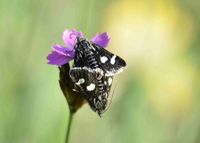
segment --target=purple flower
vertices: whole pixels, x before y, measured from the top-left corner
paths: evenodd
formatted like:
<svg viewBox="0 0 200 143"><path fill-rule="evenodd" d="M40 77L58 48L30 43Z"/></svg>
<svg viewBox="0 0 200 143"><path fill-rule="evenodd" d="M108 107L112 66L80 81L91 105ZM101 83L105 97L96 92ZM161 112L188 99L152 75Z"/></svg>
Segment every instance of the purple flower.
<svg viewBox="0 0 200 143"><path fill-rule="evenodd" d="M94 36L96 37L93 37L91 41L96 44L102 46L100 47L106 48L110 40L110 38L106 32L105 32L101 34L98 34L98 33Z"/></svg>
<svg viewBox="0 0 200 143"><path fill-rule="evenodd" d="M69 31L67 30L66 29L63 33L63 36L62 37L65 44L66 44L68 48L72 48L72 50L76 43L76 38L79 37L83 37L83 36L82 32L79 32L75 29L73 29Z"/></svg>
<svg viewBox="0 0 200 143"><path fill-rule="evenodd" d="M52 52L47 56L48 62L48 64L60 66L65 64L69 62L69 61L74 59L75 54L75 50L74 47L77 41L77 37L84 37L82 33L82 32L77 31L76 29L71 29L73 30L65 30L62 37L64 42L66 46L62 46L58 44L53 46L52 48ZM106 32L101 34L97 34L90 40L94 43L104 48L106 48L110 40L110 38Z"/></svg>

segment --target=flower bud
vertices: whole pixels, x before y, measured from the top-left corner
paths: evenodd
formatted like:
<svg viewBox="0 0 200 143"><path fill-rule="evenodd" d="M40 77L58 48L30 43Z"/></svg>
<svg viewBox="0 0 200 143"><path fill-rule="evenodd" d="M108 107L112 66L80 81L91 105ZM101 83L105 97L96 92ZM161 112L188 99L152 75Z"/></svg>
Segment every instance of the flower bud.
<svg viewBox="0 0 200 143"><path fill-rule="evenodd" d="M77 92L73 91L73 84L71 79L69 75L70 67L69 63L65 64L59 67L60 73L59 75L60 77L59 81L60 87L68 103L69 107L71 113L75 113L78 109L82 107L82 106L85 102L84 98L83 98L79 92Z"/></svg>

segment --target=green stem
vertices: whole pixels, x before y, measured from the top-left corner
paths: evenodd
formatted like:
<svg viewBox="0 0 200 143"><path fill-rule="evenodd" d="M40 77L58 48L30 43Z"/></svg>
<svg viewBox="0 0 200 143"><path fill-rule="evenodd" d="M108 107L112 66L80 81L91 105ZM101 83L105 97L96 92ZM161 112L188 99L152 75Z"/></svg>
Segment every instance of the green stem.
<svg viewBox="0 0 200 143"><path fill-rule="evenodd" d="M65 143L68 143L69 142L69 138L71 129L71 126L73 118L74 113L70 112L69 117L68 125L67 130L66 136Z"/></svg>

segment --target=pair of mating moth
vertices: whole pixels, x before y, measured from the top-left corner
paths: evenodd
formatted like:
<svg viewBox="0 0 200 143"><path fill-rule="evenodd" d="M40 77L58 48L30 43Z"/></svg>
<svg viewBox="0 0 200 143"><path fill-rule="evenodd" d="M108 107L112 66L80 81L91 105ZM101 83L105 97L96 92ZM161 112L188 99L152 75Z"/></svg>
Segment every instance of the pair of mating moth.
<svg viewBox="0 0 200 143"><path fill-rule="evenodd" d="M92 109L100 115L104 112L105 112L109 105L110 93L112 83L113 79L113 76L121 72L126 67L126 63L123 59L116 55L115 55L96 44L89 41L83 38L77 37L77 42L75 46L75 53L74 64L72 68L69 73L71 79L73 83L73 89L75 92L79 92L87 101Z"/></svg>

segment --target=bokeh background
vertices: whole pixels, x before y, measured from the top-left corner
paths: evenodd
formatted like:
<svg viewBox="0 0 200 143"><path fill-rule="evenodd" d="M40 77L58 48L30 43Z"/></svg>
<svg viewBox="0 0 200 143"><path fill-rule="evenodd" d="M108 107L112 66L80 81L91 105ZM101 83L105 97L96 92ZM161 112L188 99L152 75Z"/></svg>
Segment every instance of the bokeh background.
<svg viewBox="0 0 200 143"><path fill-rule="evenodd" d="M67 104L58 84L58 69L54 66L47 65L46 57L55 43L63 43L61 38L62 32L66 29L76 28L85 33L86 37L92 37L96 32L100 33L106 31L110 34L111 40L108 49L124 58L127 61L128 67L123 73L115 77L113 88L114 95L112 103L108 111L104 115L101 119L97 114L91 111L88 105L84 105L76 114L72 126L70 139L70 143L183 143L200 143L200 86L200 1L196 0L76 0L0 0L0 143L64 143L68 119L69 112Z"/></svg>

